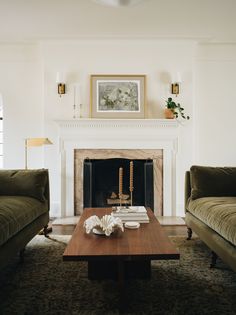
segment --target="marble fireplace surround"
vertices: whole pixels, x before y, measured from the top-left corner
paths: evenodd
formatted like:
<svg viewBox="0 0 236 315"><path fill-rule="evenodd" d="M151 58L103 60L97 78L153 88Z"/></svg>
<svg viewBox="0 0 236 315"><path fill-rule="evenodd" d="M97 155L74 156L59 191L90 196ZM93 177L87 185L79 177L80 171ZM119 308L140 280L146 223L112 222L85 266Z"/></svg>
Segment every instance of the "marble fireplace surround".
<svg viewBox="0 0 236 315"><path fill-rule="evenodd" d="M87 157L91 159L104 159L115 158L138 159L153 159L154 181L154 208L157 215L162 215L163 211L163 193L162 195L163 187L163 152L159 149L155 150L135 149L121 149L123 150L115 149L75 149L74 155L75 159L74 167L75 169L75 173L74 188L75 214L80 215L83 210L83 162Z"/></svg>
<svg viewBox="0 0 236 315"><path fill-rule="evenodd" d="M175 120L159 119L114 119L110 120L104 119L80 119L78 120L64 120L56 121L58 129L59 155L60 160L61 208L61 217L70 217L80 213L83 209L83 166L82 168L84 158L101 158L120 157L141 159L151 158L154 162L154 211L156 215L174 216L176 212L176 157L178 145L178 124ZM78 182L74 185L75 180Z"/></svg>

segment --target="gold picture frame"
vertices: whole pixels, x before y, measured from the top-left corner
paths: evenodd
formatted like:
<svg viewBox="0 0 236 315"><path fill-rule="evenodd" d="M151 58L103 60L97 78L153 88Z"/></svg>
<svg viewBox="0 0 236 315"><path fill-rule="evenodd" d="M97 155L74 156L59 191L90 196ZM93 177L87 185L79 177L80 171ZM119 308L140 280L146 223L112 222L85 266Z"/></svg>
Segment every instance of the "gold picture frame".
<svg viewBox="0 0 236 315"><path fill-rule="evenodd" d="M146 75L109 75L105 74L105 75L100 74L98 75L91 75L90 80L90 115L92 118L123 119L140 119L145 118L146 104Z"/></svg>

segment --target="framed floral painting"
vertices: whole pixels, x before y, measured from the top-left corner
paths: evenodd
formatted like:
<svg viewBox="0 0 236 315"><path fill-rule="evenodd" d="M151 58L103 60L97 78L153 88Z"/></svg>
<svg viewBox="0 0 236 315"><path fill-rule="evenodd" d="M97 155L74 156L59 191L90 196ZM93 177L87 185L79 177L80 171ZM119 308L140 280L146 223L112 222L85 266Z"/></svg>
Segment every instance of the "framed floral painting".
<svg viewBox="0 0 236 315"><path fill-rule="evenodd" d="M146 100L145 97L145 93L146 75L91 75L91 118L115 118L119 119L126 118L132 118L136 119L141 118L145 118L145 104Z"/></svg>

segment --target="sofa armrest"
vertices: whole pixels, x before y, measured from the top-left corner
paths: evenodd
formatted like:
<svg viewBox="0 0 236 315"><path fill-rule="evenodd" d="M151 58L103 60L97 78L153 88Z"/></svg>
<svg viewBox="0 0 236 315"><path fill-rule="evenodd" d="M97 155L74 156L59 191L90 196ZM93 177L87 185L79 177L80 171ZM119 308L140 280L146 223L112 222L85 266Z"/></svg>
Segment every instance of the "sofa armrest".
<svg viewBox="0 0 236 315"><path fill-rule="evenodd" d="M191 188L190 175L190 171L186 171L185 176L185 201L184 199L185 203L185 211L186 213L188 201L191 195Z"/></svg>

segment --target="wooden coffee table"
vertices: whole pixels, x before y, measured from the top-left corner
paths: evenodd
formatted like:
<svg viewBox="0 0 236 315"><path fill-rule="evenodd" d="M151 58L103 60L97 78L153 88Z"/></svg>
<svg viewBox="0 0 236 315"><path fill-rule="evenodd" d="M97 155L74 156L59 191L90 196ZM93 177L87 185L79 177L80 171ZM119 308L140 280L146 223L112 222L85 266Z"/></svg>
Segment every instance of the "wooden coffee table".
<svg viewBox="0 0 236 315"><path fill-rule="evenodd" d="M88 261L88 277L91 279L103 279L110 278L117 279L122 289L125 279L130 278L149 278L151 275L151 260L160 260L179 259L180 254L168 238L151 210L147 209L148 215L150 219L150 223L145 223L141 224L139 229L125 229L124 234L120 231L113 233L110 237L92 234L86 234L85 229L83 226L85 220L92 215L96 215L100 217L111 212L111 208L85 208L77 225L69 243L66 248L63 257L64 261Z"/></svg>

